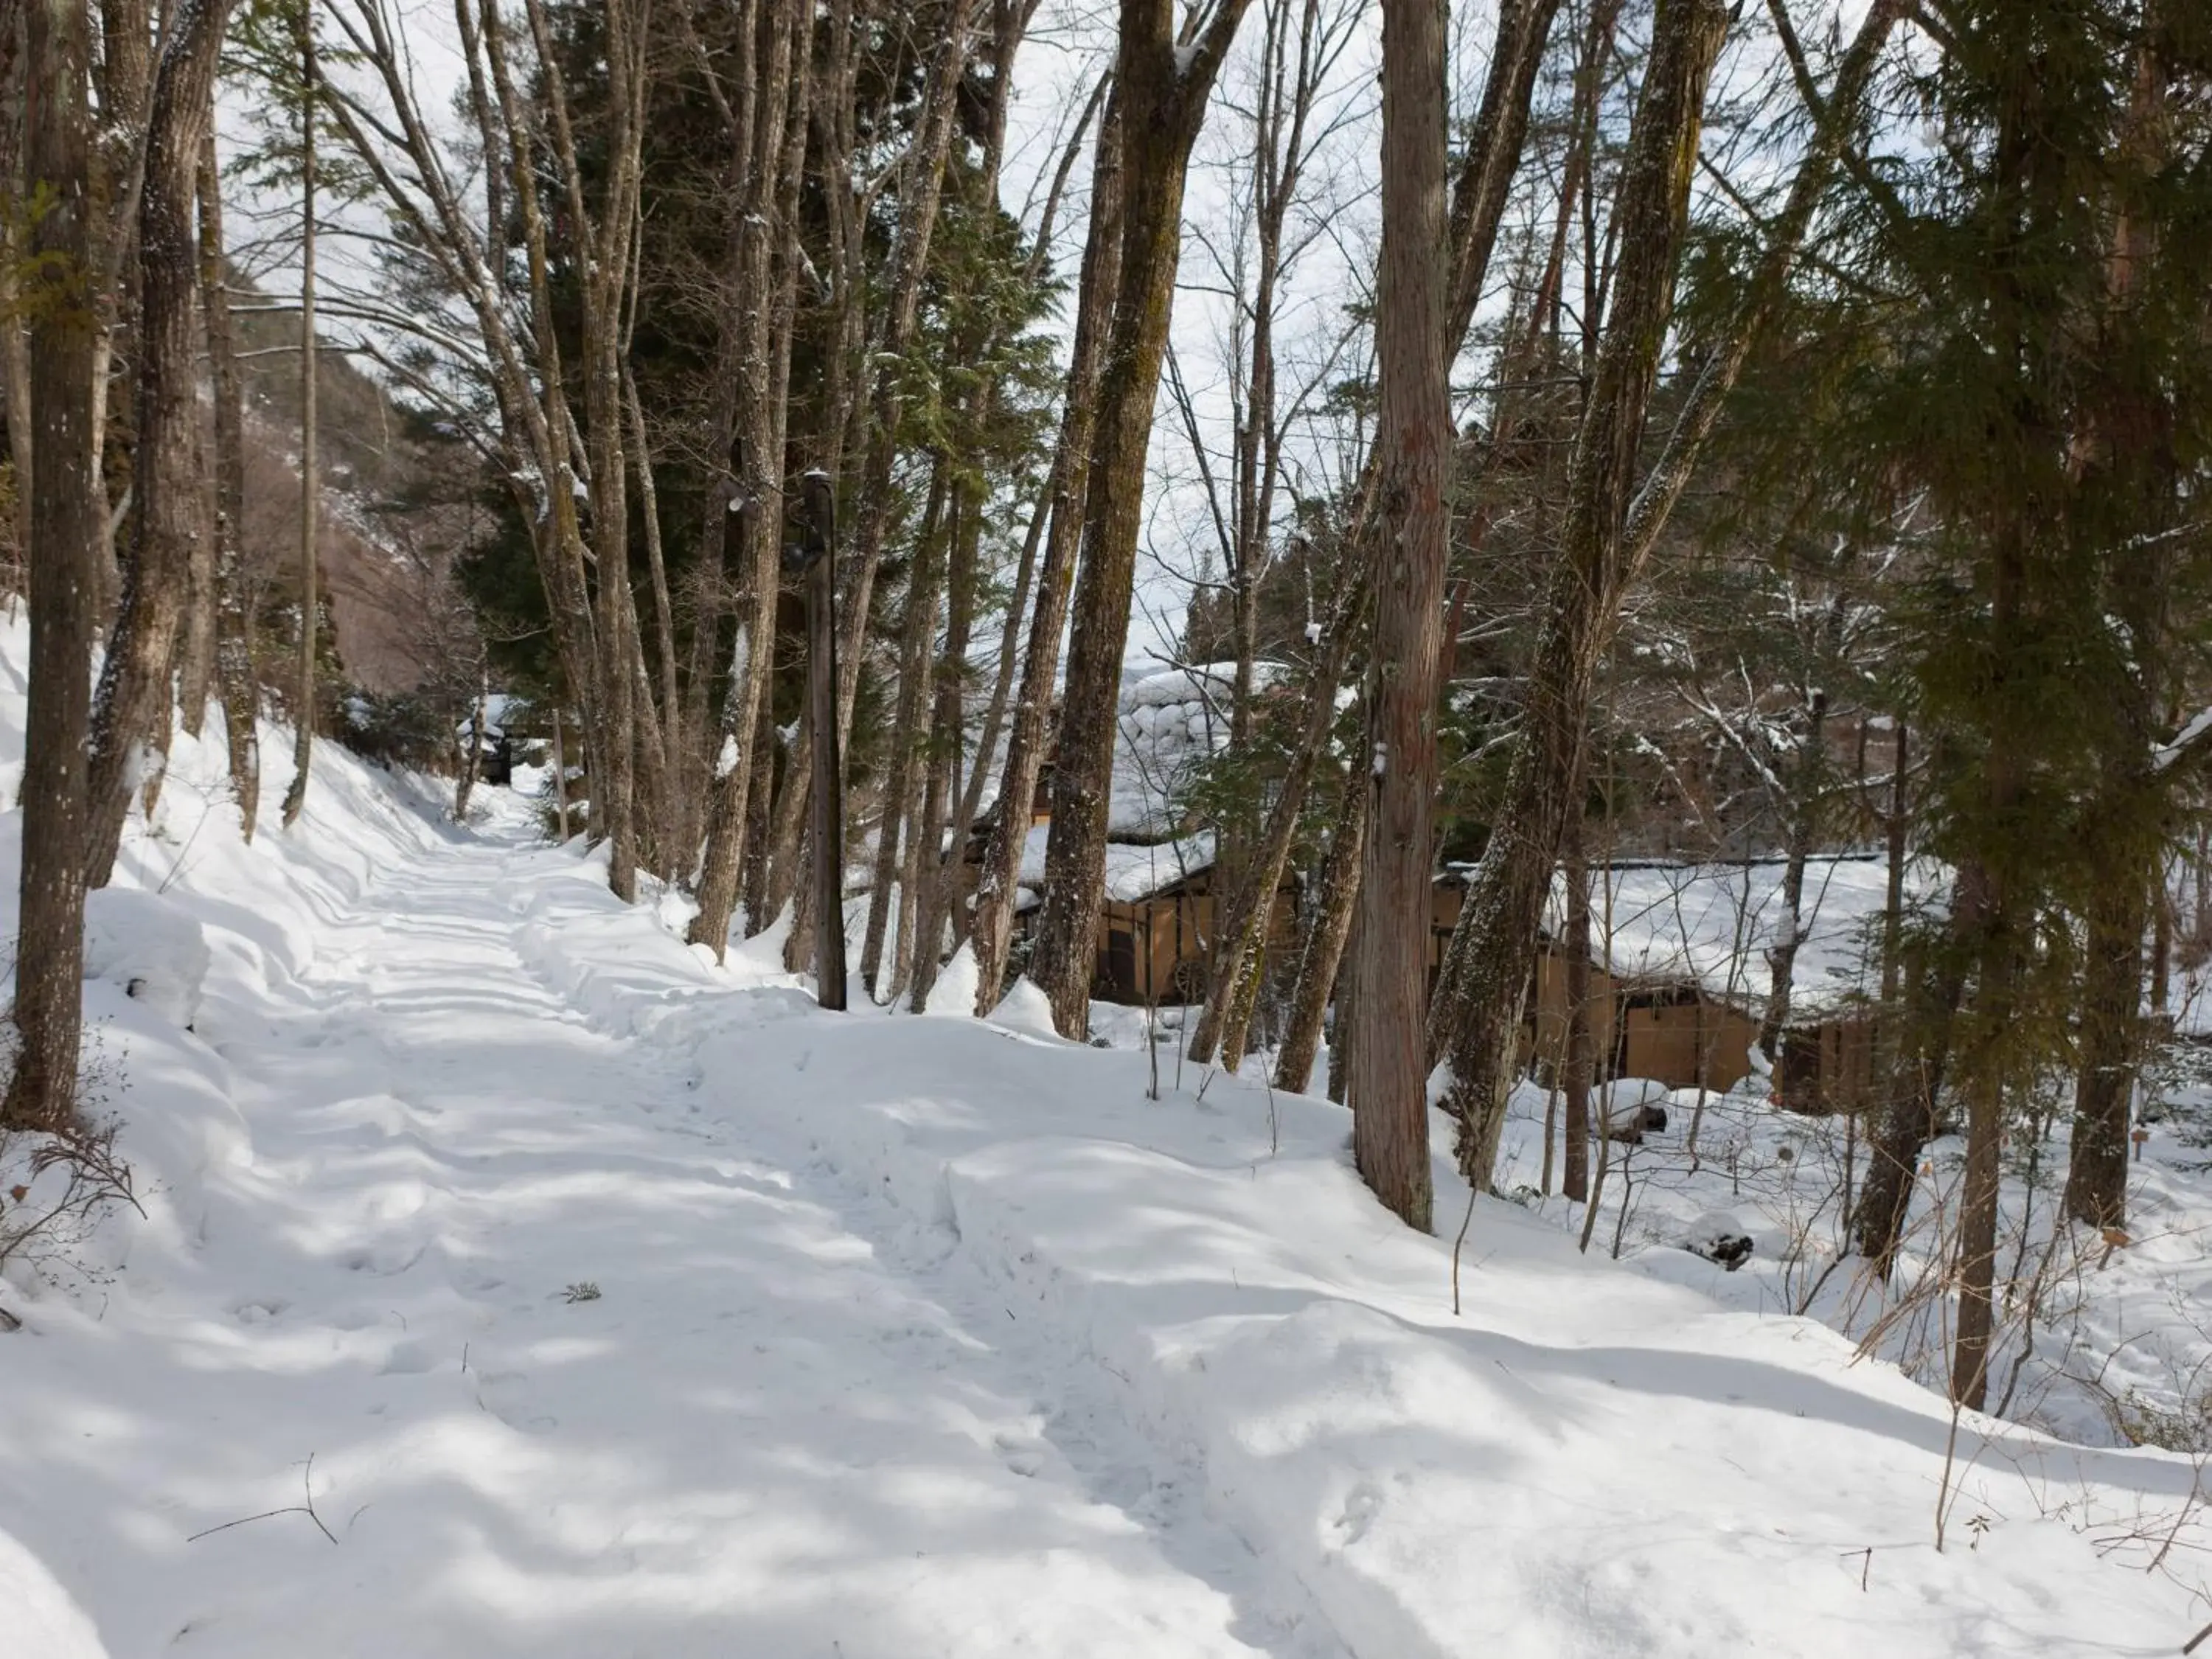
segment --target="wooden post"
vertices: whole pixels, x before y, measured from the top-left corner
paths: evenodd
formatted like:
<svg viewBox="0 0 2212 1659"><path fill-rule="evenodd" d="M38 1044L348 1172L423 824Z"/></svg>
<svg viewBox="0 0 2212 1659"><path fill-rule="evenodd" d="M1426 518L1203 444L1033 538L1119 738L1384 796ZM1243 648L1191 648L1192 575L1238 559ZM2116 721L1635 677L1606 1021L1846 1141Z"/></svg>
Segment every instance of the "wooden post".
<svg viewBox="0 0 2212 1659"><path fill-rule="evenodd" d="M801 479L801 533L797 560L806 578L812 785L810 830L815 889L815 963L820 1006L842 1011L847 1007L846 970L842 887L843 837L842 776L836 712L838 684L836 618L835 501L830 478L817 468Z"/></svg>

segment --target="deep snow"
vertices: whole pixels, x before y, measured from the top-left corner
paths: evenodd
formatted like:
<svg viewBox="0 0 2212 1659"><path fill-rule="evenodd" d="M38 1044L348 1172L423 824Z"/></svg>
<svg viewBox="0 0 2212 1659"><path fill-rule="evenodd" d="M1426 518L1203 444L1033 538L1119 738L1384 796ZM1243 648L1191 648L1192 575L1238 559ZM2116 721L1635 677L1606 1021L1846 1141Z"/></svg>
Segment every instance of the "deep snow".
<svg viewBox="0 0 2212 1659"><path fill-rule="evenodd" d="M1682 1255L1665 1276L1583 1258L1543 1218L1485 1200L1469 1226L1454 1316L1449 1241L1408 1234L1371 1204L1350 1169L1339 1109L1194 1070L1154 1102L1143 1056L1058 1042L1020 1006L1003 1022L818 1012L763 948L735 949L726 969L678 940L679 902L617 906L595 860L537 845L524 802L501 791L476 830L440 825L428 793L323 749L302 827L236 847L215 733L179 745L160 823L132 830L125 879L208 955L190 1032L167 1001L89 983L104 1079L149 1214L113 1221L81 1253L90 1275L0 1285L24 1328L0 1342L0 1653L37 1659L687 1656L1349 1656L2120 1655L2170 1652L2207 1617L2194 1517L2159 1572L2142 1571L2193 1490L2193 1464L2161 1453L2084 1449L1967 1418L1946 1552L1932 1542L1951 1419L1939 1401L1820 1324L1723 1305L1721 1270ZM1439 1160L1439 1215L1455 1230L1467 1195ZM21 717L0 684L0 748Z"/></svg>

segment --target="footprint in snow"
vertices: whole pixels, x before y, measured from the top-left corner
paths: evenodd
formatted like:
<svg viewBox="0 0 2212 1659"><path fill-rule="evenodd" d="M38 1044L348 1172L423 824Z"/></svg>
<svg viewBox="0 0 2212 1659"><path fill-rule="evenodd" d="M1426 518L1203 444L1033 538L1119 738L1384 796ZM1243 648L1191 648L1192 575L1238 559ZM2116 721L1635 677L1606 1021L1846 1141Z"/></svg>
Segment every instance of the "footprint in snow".
<svg viewBox="0 0 2212 1659"><path fill-rule="evenodd" d="M348 1271L369 1273L382 1277L398 1276L410 1270L421 1260L427 1248L420 1241L349 1251L340 1257L340 1262Z"/></svg>
<svg viewBox="0 0 2212 1659"><path fill-rule="evenodd" d="M526 1373L513 1371L495 1371L482 1374L476 1395L478 1406L517 1432L536 1437L550 1433L558 1428L558 1419L550 1414L529 1413L523 1402L506 1397L527 1380Z"/></svg>
<svg viewBox="0 0 2212 1659"><path fill-rule="evenodd" d="M1042 1470L1046 1461L1045 1449L1035 1441L1001 1431L994 1437L994 1443L1006 1466L1012 1473L1024 1478L1034 1478Z"/></svg>
<svg viewBox="0 0 2212 1659"><path fill-rule="evenodd" d="M1382 1494L1371 1485L1361 1481L1346 1495L1344 1508L1335 1523L1345 1548L1356 1544L1365 1535L1382 1505Z"/></svg>
<svg viewBox="0 0 2212 1659"><path fill-rule="evenodd" d="M427 1340L418 1339L402 1341L392 1346L379 1374L389 1376L418 1375L428 1372L439 1363L440 1355Z"/></svg>

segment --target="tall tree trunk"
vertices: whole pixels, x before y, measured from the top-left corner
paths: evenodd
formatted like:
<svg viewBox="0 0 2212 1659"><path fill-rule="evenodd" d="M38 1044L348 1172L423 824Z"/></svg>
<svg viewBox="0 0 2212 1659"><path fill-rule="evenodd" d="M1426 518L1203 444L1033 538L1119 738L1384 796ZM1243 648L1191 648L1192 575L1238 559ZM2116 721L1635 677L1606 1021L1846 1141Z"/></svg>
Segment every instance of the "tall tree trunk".
<svg viewBox="0 0 2212 1659"><path fill-rule="evenodd" d="M2088 914L2079 1026L2079 1057L2069 1163L2064 1194L2065 1212L2075 1219L2094 1227L2118 1227L2124 1222L2131 1105L2141 1043L2144 934L2148 923L2150 872L2138 872L2136 881L2116 880L2098 895Z"/></svg>
<svg viewBox="0 0 2212 1659"><path fill-rule="evenodd" d="M1241 1060L1247 1024L1260 987L1255 958L1285 869L1310 782L1335 712L1335 694L1362 622L1375 554L1370 544L1376 456L1371 455L1357 491L1352 531L1347 540L1353 571L1340 583L1339 601L1324 636L1330 647L1310 687L1307 721L1253 855L1236 870L1204 1008L1193 1025L1188 1056L1201 1063L1212 1060L1218 1045ZM1454 356L1471 323L1474 300L1486 277L1525 137L1536 69L1558 0L1509 0L1500 7L1488 81L1471 143L1455 184L1450 219L1452 308L1443 325L1446 359Z"/></svg>
<svg viewBox="0 0 2212 1659"><path fill-rule="evenodd" d="M1090 223L1079 280L1075 331L1056 450L1048 484L1050 521L1003 770L998 811L985 850L969 932L977 971L977 1017L987 1016L1000 1000L1009 955L1021 860L1031 825L1032 806L1047 747L1046 731L1089 488L1097 391L1120 276L1121 209L1121 95L1117 86L1109 100L1097 143Z"/></svg>
<svg viewBox="0 0 2212 1659"><path fill-rule="evenodd" d="M37 260L27 282L29 390L37 424L31 447L28 565L31 637L14 1018L19 1047L0 1117L7 1128L63 1129L75 1119L81 1024L89 715L88 682L94 625L95 565L104 555L105 521L98 501L92 403L94 347L89 255L89 24L84 0L28 0L25 17L27 83L40 91L26 100L25 175L51 202L30 227L29 245Z"/></svg>
<svg viewBox="0 0 2212 1659"><path fill-rule="evenodd" d="M155 81L155 10L148 0L102 0L96 11L101 50L94 64L96 130L92 160L94 200L103 207L89 228L93 298L98 317L93 374L93 424L94 459L104 472L115 396L135 396L133 349L137 330L137 285L132 275L139 246L139 207L149 152L147 141ZM125 525L124 516L111 509L104 514L106 530L96 568L96 616L103 625L115 623L123 578L114 539ZM112 494L104 476L95 488L104 509ZM98 784L95 779L94 834L97 835Z"/></svg>
<svg viewBox="0 0 2212 1659"><path fill-rule="evenodd" d="M848 564L852 575L841 603L838 735L842 744L848 737L862 664L873 586L889 535L895 495L893 479L907 391L900 377L914 346L921 315L921 301L955 128L958 92L968 65L974 0L952 0L944 22L944 38L932 61L906 173L869 409L860 497L860 516Z"/></svg>
<svg viewBox="0 0 2212 1659"><path fill-rule="evenodd" d="M211 436L205 422L194 422L191 434L199 526L191 544L186 576L182 635L177 646L177 697L179 720L187 735L197 740L202 733L215 676L215 655L218 621L216 510ZM199 314L203 302L196 283L191 302L195 339L205 338L205 326Z"/></svg>
<svg viewBox="0 0 2212 1659"><path fill-rule="evenodd" d="M741 324L732 425L733 486L742 499L740 568L744 588L738 599L736 637L708 789L707 834L698 888L699 908L687 934L723 958L750 841L757 775L768 775L763 739L774 731L769 711L785 518L786 409L799 265L799 197L805 167L813 80L804 24L812 12L787 0L771 0L763 60L767 65L752 125L753 195L738 229L737 295L768 293L769 304L753 303L731 321ZM751 926L765 926L768 917L749 902Z"/></svg>
<svg viewBox="0 0 2212 1659"><path fill-rule="evenodd" d="M1001 631L998 658L973 760L962 781L955 741L950 781L957 790L948 808L955 831L956 854L943 859L928 896L934 915L962 928L968 876L964 844L979 816L1014 683L1023 622L1026 618L1048 510L1042 498L1031 513ZM989 102L981 161L968 195L969 211L987 216L995 213L1012 94L1014 61L1034 11L1034 0L992 0ZM1024 270L1032 282L1042 275L1065 185L1107 94L1108 79L1095 83L1052 173L1035 242ZM998 382L986 374L971 388L966 414L970 430L981 430L998 405ZM1004 345L1003 331L995 319L977 331L976 354ZM915 984L924 1002L936 977L934 954L924 963ZM981 536L981 506L975 517L975 534Z"/></svg>
<svg viewBox="0 0 2212 1659"><path fill-rule="evenodd" d="M130 568L95 701L84 860L87 884L105 885L112 867L137 770L157 731L165 738L172 714L171 663L193 541L199 533L200 486L193 434L198 415L191 299L198 276L193 217L195 175L211 109L213 80L231 0L179 0L164 48L153 95L138 218L139 282L137 424Z"/></svg>
<svg viewBox="0 0 2212 1659"><path fill-rule="evenodd" d="M1950 1379L1951 1398L1971 1409L1980 1410L1985 1402L1995 1324L1994 1289L2002 1150L2008 1079L2008 1035L2017 1002L2020 966L2008 894L2000 878L1968 865L1961 878L1978 877L1989 896L1981 919L1970 1041L1964 1063L1967 1125L1954 1262L1958 1303ZM1992 763L1989 786L1992 805L2017 792L2007 764Z"/></svg>
<svg viewBox="0 0 2212 1659"><path fill-rule="evenodd" d="M0 376L4 376L5 416L14 488L13 536L16 556L27 570L31 545L33 413L27 315L23 301L24 274L13 260L0 261ZM27 144L27 102L32 74L25 34L28 0L7 0L0 7L0 188L21 202L31 199L24 166Z"/></svg>
<svg viewBox="0 0 2212 1659"><path fill-rule="evenodd" d="M243 837L250 843L256 826L259 793L258 709L259 696L240 541L244 498L243 397L231 314L213 124L203 141L195 180L199 213L201 316L208 345L214 404L210 434L215 503L212 529L216 556L216 669L223 710L232 790L240 813Z"/></svg>
<svg viewBox="0 0 2212 1659"><path fill-rule="evenodd" d="M1341 1105L1346 1102L1352 1060L1356 1054L1359 1031L1357 974L1353 971L1362 911L1356 901L1356 886L1350 933L1351 944L1332 995L1337 1014L1328 1054L1327 1091L1329 1099ZM1361 782L1371 791L1371 785L1364 778Z"/></svg>
<svg viewBox="0 0 2212 1659"><path fill-rule="evenodd" d="M1378 298L1380 523L1373 665L1368 714L1370 822L1358 902L1366 916L1353 962L1364 1030L1347 1081L1356 1167L1377 1196L1413 1228L1428 1230L1431 1206L1424 1026L1427 963L1426 920L1431 900L1431 804L1437 785L1436 726L1443 647L1443 589L1454 438L1445 349L1446 121L1444 8L1435 0L1383 0L1382 224Z"/></svg>
<svg viewBox="0 0 2212 1659"><path fill-rule="evenodd" d="M934 637L943 567L939 559L940 530L948 489L949 459L940 452L933 459L929 496L910 564L901 635L898 689L877 826L877 848L861 961L861 979L872 997L883 1003L896 994L880 972L895 887L897 892L900 935L910 935L915 895L899 876L913 861L902 854L920 830L911 815L922 792L926 757L920 728L931 643Z"/></svg>
<svg viewBox="0 0 2212 1659"><path fill-rule="evenodd" d="M1211 87L1249 0L1223 0L1201 36L1178 46L1171 0L1121 0L1117 94L1121 122L1121 254L1118 291L1099 392L1093 471L1085 506L1083 554L1077 580L1048 847L1044 903L1036 929L1031 975L1048 998L1056 1030L1071 1038L1085 1036L1103 890L1111 768L1152 418L1173 301L1187 167Z"/></svg>
<svg viewBox="0 0 2212 1659"><path fill-rule="evenodd" d="M1771 988L1756 1042L1770 1062L1778 1060L1783 1035L1790 1021L1796 958L1803 941L1802 913L1804 884L1808 860L1820 837L1822 795L1825 780L1826 691L1815 689L1808 700L1808 726L1802 758L1793 780L1795 799L1788 803L1788 837L1775 941L1766 952Z"/></svg>
<svg viewBox="0 0 2212 1659"><path fill-rule="evenodd" d="M482 751L488 728L488 682L480 677L478 694L471 706L471 717L465 728L465 750L457 769L453 817L457 824L466 824L469 804L480 772Z"/></svg>
<svg viewBox="0 0 2212 1659"><path fill-rule="evenodd" d="M951 853L946 851L947 817L959 780L965 708L967 655L972 627L983 506L957 477L952 489L952 528L946 573L946 628L943 650L938 659L934 705L926 745L928 775L920 822L918 877L915 896L913 960L909 980L912 1011L923 1012L939 965L946 921L947 869L958 869L963 825L953 826Z"/></svg>
<svg viewBox="0 0 2212 1659"><path fill-rule="evenodd" d="M1571 1201L1589 1202L1592 1096L1596 1079L1596 1055L1592 1004L1592 951L1589 866L1585 851L1583 813L1578 804L1569 810L1564 828L1563 857L1565 897L1563 938L1564 999L1568 1019L1561 1070L1565 1149L1562 1194Z"/></svg>
<svg viewBox="0 0 2212 1659"><path fill-rule="evenodd" d="M781 740L769 698L763 697L758 715L746 810L742 876L746 936L757 935L775 921L768 901L772 819Z"/></svg>
<svg viewBox="0 0 2212 1659"><path fill-rule="evenodd" d="M2129 645L2127 669L2106 694L2106 732L2094 797L2088 805L2087 951L2083 964L2078 1069L2065 1209L2078 1222L2112 1229L2124 1223L2131 1105L2143 1044L2144 933L2164 919L2166 825L2171 811L2150 761L2172 637L2173 558L2169 538L2108 558L2105 610L2124 627ZM2142 185L2172 164L2173 138L2167 109L2172 35L2171 0L2146 0L2121 148L2134 176L2116 210L2112 247L2106 262L2106 331L2124 342L2141 331L2140 277L2157 268L2160 219L2139 197ZM2083 484L2128 498L2165 529L2183 498L2172 400L2154 394L2117 366L2136 354L2122 349L2102 355L2103 374L2091 381L2088 429L2075 441ZM2164 1011L2162 925L2153 1006Z"/></svg>
<svg viewBox="0 0 2212 1659"><path fill-rule="evenodd" d="M195 740L202 734L209 697L216 679L217 642L220 632L219 549L222 538L216 524L221 511L213 437L205 422L195 422L193 430L200 507L200 527L191 544L187 574L183 637L178 650L178 699L181 725ZM192 295L198 339L211 339L205 313L209 288L203 268ZM211 112L199 155L194 158L194 191L197 197L199 169L214 139Z"/></svg>
<svg viewBox="0 0 2212 1659"><path fill-rule="evenodd" d="M659 816L648 836L659 850L659 872L664 880L673 883L688 875L698 849L686 842L689 787L673 610L660 526L655 471L644 410L626 361L622 372L624 402L630 422L653 607L655 657L659 672Z"/></svg>
<svg viewBox="0 0 2212 1659"><path fill-rule="evenodd" d="M924 91L916 137L904 162L904 179L884 318L867 363L839 393L848 396L856 423L865 410L858 520L842 564L850 574L839 600L837 735L841 749L848 739L866 654L866 634L875 583L889 538L896 494L893 484L904 397L900 374L913 351L961 82L968 59L971 0L954 0ZM811 754L804 744L793 756L777 808L770 903L799 891L801 916L807 913L798 857L802 818L813 784ZM812 949L807 933L795 927L786 944L787 969L801 972ZM845 276L848 325L860 326L854 272Z"/></svg>
<svg viewBox="0 0 2212 1659"><path fill-rule="evenodd" d="M1868 1181L1850 1217L1856 1248L1876 1263L1885 1279L1901 1227L1928 1114L1911 1115L1900 1088L1906 1075L1900 1064L1907 1039L1905 1012L1899 1000L1905 968L1905 873L1908 848L1907 791L1910 764L1910 727L1901 720L1895 726L1888 811L1884 816L1886 877L1873 1074L1885 1091L1885 1102L1869 1135L1869 1164ZM1876 1214L1873 1186L1877 1181L1887 1183Z"/></svg>
<svg viewBox="0 0 2212 1659"><path fill-rule="evenodd" d="M281 825L289 830L302 811L309 780L316 718L319 597L318 533L320 507L318 445L318 390L315 291L317 187L315 144L318 84L312 8L303 7L299 25L303 87L302 149L302 279L301 316L301 463L299 646L295 698L295 771L281 805ZM600 779L593 778L594 802L600 793Z"/></svg>
<svg viewBox="0 0 2212 1659"><path fill-rule="evenodd" d="M1626 528L1638 446L1669 315L1708 76L1728 21L1718 0L1660 0L1615 215L1622 256L1587 405L1571 459L1562 544L1534 652L1518 744L1486 850L1472 878L1437 1000L1435 1028L1447 1041L1453 1079L1447 1103L1462 1122L1461 1164L1471 1181L1489 1184L1503 1121L1524 988L1533 969L1539 924L1572 782L1580 770L1592 684L1626 584L1635 571Z"/></svg>
<svg viewBox="0 0 2212 1659"><path fill-rule="evenodd" d="M565 846L571 835L568 789L567 763L560 708L557 700L552 706L551 717L556 832L560 842Z"/></svg>
<svg viewBox="0 0 2212 1659"><path fill-rule="evenodd" d="M1278 1048L1275 1087L1293 1092L1304 1092L1310 1079L1330 994L1336 982L1356 908L1372 793L1371 779L1357 762L1347 768L1323 872L1304 933L1288 1020Z"/></svg>
<svg viewBox="0 0 2212 1659"><path fill-rule="evenodd" d="M1854 1220L1857 1249L1885 1281L1890 1277L1905 1232L1921 1150L1935 1137L1944 1086L1950 1073L1955 1025L1966 988L1971 953L1984 902L1984 886L1978 872L1969 866L1954 881L1946 938L1934 959L1911 965L1906 1002L1893 1016L1902 1028L1893 1048L1895 1065L1886 1079L1888 1102L1869 1141L1869 1168Z"/></svg>

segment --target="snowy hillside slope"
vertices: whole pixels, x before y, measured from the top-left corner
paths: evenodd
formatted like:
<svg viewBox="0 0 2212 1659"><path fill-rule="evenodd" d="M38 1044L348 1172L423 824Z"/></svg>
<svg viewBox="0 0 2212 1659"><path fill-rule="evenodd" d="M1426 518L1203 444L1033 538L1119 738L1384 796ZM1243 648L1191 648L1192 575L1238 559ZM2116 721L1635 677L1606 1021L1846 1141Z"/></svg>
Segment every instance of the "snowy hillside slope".
<svg viewBox="0 0 2212 1659"><path fill-rule="evenodd" d="M734 950L727 969L680 941L681 904L617 905L593 860L535 843L526 803L499 791L477 832L441 825L425 791L322 748L304 826L236 846L214 731L178 765L155 826L131 829L125 884L161 907L159 938L205 946L196 1004L88 984L105 1085L149 1214L104 1227L81 1278L0 1285L22 1329L0 1337L0 1653L27 1659L344 1659L1257 1655L1288 1659L1885 1654L1885 1658L2171 1653L2206 1618L2194 1464L2170 1454L2073 1448L1946 1408L1820 1325L1723 1306L1692 1259L1669 1281L1597 1260L1510 1204L1474 1206L1453 1307L1451 1242L1405 1232L1358 1185L1337 1108L1195 1072L1152 1100L1145 1056L1060 1043L1033 1023L820 1013L765 950ZM1455 1229L1468 1196L1440 1159L1438 1212ZM0 681L0 753L19 742L20 706ZM155 954L183 980L198 957L175 942ZM1933 1540L1950 1461L1948 1548Z"/></svg>

